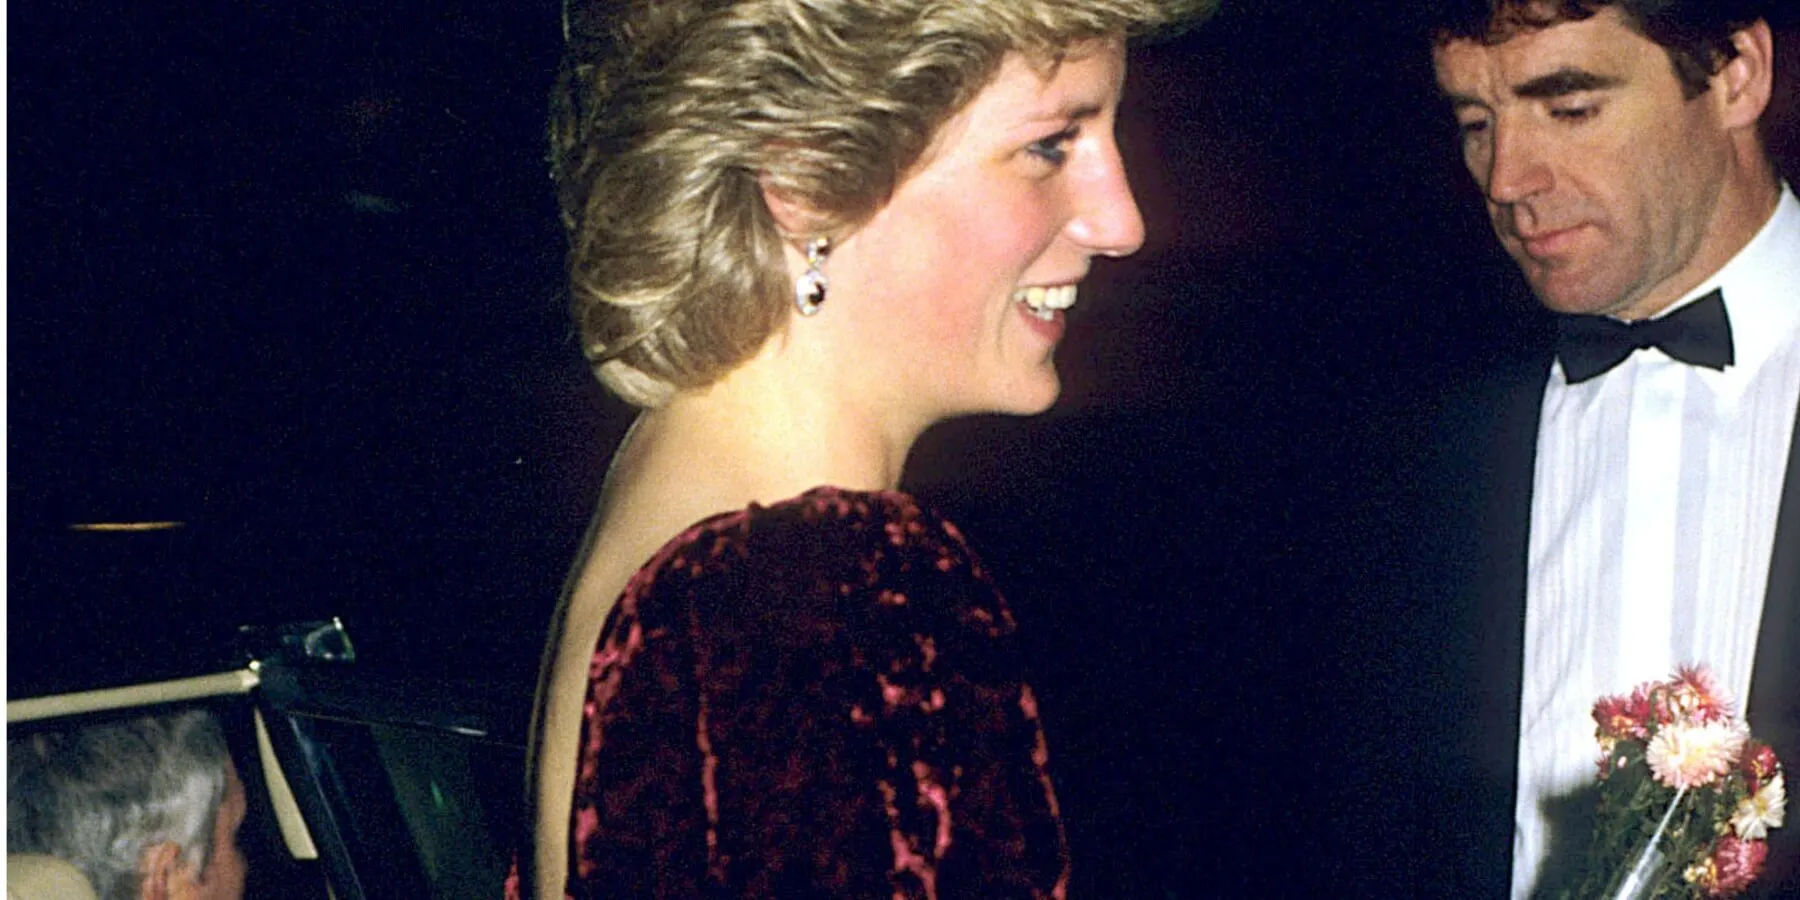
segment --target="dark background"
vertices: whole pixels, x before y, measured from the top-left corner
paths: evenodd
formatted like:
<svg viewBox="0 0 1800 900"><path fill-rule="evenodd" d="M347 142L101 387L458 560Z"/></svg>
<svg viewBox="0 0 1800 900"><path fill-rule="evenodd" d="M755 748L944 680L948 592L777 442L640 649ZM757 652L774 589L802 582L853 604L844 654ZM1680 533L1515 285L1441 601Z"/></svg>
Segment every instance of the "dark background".
<svg viewBox="0 0 1800 900"><path fill-rule="evenodd" d="M556 5L454 2L137 4L45 1L9 11L8 696L191 670L212 657L237 624L336 614L347 619L364 662L513 681L527 703L542 631L627 409L603 395L577 354L558 296L560 248L541 145L544 98L559 44ZM906 485L962 523L1013 599L1032 655L1078 861L1080 897L1311 896L1347 886L1341 821L1359 814L1357 759L1391 732L1396 754L1434 734L1433 711L1402 708L1431 665L1395 650L1430 641L1435 605L1454 602L1478 464L1457 451L1487 424L1459 405L1542 343L1547 331L1489 234L1457 155L1409 3L1317 3L1235 2L1193 34L1136 52L1121 133L1151 238L1138 257L1096 272L1062 352L1066 399L1036 420L965 420L934 431L916 453ZM178 530L126 535L70 531L77 522L179 520ZM1794 172L1793 101L1776 110L1775 144ZM1788 31L1782 57L1790 86L1797 44Z"/></svg>

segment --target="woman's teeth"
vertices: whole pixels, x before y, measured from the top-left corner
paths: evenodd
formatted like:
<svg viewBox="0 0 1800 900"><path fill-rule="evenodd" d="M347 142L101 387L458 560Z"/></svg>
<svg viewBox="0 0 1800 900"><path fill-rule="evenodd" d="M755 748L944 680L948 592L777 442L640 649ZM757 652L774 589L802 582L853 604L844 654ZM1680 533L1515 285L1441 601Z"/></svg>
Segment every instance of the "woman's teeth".
<svg viewBox="0 0 1800 900"><path fill-rule="evenodd" d="M1073 284L1053 287L1036 286L1015 291L1013 296L1015 300L1024 304L1030 313L1042 320L1048 321L1053 320L1056 311L1070 308L1076 300L1077 288Z"/></svg>

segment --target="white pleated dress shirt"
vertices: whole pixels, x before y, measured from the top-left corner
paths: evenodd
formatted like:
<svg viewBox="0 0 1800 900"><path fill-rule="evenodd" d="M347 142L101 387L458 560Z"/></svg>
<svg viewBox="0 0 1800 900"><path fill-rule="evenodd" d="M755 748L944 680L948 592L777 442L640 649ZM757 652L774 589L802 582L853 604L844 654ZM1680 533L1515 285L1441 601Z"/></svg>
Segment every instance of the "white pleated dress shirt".
<svg viewBox="0 0 1800 900"><path fill-rule="evenodd" d="M1785 186L1776 213L1737 257L1668 311L1722 288L1735 348L1736 363L1721 372L1681 363L1654 349L1638 351L1615 369L1581 384L1568 384L1559 363L1550 372L1542 407L1532 498L1512 894L1526 898L1535 884L1552 835L1541 805L1596 781L1598 752L1590 710L1597 699L1670 674L1679 664L1706 663L1741 710L1748 688L1800 384L1800 203Z"/></svg>

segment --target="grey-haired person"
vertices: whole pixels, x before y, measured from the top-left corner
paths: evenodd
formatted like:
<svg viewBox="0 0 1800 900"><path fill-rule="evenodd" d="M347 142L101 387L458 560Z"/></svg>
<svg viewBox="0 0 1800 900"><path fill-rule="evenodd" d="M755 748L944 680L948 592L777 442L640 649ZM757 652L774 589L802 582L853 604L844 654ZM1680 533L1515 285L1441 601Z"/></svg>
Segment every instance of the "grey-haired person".
<svg viewBox="0 0 1800 900"><path fill-rule="evenodd" d="M246 814L246 798L217 719L203 710L189 710L60 730L17 735L8 741L8 853L41 853L66 860L82 872L101 900L240 900L248 868L235 836Z"/></svg>

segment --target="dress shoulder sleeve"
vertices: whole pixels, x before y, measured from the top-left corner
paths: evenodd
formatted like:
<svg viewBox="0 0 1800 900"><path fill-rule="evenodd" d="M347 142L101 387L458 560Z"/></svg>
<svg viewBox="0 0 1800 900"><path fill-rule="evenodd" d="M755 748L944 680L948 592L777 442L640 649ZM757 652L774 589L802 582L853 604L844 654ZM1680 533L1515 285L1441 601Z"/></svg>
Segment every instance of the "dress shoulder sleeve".
<svg viewBox="0 0 1800 900"><path fill-rule="evenodd" d="M572 816L569 891L573 897L1025 898L1062 896L1067 881L1067 852L1032 694L1025 682L1010 613L958 530L905 496L819 489L788 502L711 519L670 543L627 589L592 661Z"/></svg>

